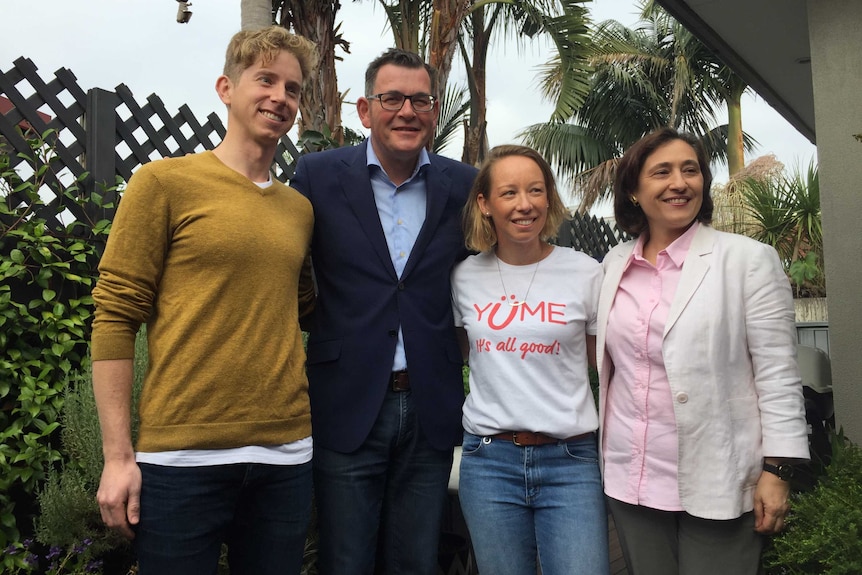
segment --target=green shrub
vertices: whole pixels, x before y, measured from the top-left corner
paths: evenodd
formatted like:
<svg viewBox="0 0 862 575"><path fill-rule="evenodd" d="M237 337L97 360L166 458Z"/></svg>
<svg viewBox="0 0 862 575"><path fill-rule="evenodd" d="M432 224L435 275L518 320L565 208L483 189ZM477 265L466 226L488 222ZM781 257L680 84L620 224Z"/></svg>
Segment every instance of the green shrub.
<svg viewBox="0 0 862 575"><path fill-rule="evenodd" d="M847 441L840 432L832 438L833 452L832 459L819 483L810 491L794 494L785 532L775 537L764 555L764 563L770 575L826 574L831 575L857 575L862 572L862 448Z"/></svg>
<svg viewBox="0 0 862 575"><path fill-rule="evenodd" d="M45 545L73 548L79 541L91 541L91 554L97 558L109 553L130 558L131 552L127 541L114 531L107 529L103 524L95 497L100 482L103 460L100 426L89 370L78 382L67 390L63 407L61 432L63 465L59 471L52 472L38 496L41 512L36 522L37 539ZM138 420L136 408L147 364L146 333L143 327L136 340L132 414L133 438L137 435Z"/></svg>
<svg viewBox="0 0 862 575"><path fill-rule="evenodd" d="M92 311L91 288L95 280L97 261L96 240L105 235L109 227L108 221L80 223L50 227L42 214L55 210L56 201L46 202L40 195L43 187L61 180L54 172L55 156L49 142L54 132L48 131L39 138L29 140L32 152L25 158L33 175L22 180L7 154L0 154L0 326L0 549L20 540L20 526L28 526L35 508L35 493L61 456L55 447L64 391L76 377L75 373L86 363L86 348ZM84 174L70 185L54 191L77 203L89 213L96 213L106 207L98 194L86 199L80 187L88 174ZM5 556L0 565L9 568Z"/></svg>
<svg viewBox="0 0 862 575"><path fill-rule="evenodd" d="M36 522L36 536L43 545L73 548L78 541L90 541L92 556L100 557L108 553L130 556L131 551L127 541L114 531L106 528L102 520L96 498L104 462L102 454L102 437L89 369L66 393L63 409L61 435L64 460L62 469L51 473L39 495L40 514ZM132 438L137 436L138 420L136 407L147 368L147 350L146 329L142 328L135 341L135 378L132 390Z"/></svg>

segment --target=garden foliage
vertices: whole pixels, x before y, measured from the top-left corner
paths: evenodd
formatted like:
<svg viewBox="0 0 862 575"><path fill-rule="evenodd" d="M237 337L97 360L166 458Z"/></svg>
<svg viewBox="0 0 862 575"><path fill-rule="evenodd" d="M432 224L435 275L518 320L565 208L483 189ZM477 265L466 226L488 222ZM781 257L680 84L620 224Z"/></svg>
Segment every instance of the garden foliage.
<svg viewBox="0 0 862 575"><path fill-rule="evenodd" d="M862 572L862 448L846 440L841 432L832 438L833 453L825 475L812 490L795 494L792 499L791 513L788 517L786 531L774 538L763 560L770 575L801 575L815 574L838 575L857 575Z"/></svg>
<svg viewBox="0 0 862 575"><path fill-rule="evenodd" d="M44 199L47 183L61 180L54 172L54 155L50 143L54 132L48 131L38 138L30 138L31 154L21 156L32 170L32 175L24 180L14 168L7 153L0 153L0 550L21 541L21 530L30 529L35 508L35 494L61 459L58 430L65 391L79 376L81 368L86 366L92 307L91 289L95 281L98 260L97 245L108 234L109 221L75 222L51 228L43 214L57 210L58 201ZM106 208L99 194L85 195L82 191L86 173L69 185L48 195L60 195L94 213L90 208ZM0 571L10 571L12 559L5 553L0 563Z"/></svg>
<svg viewBox="0 0 862 575"><path fill-rule="evenodd" d="M748 213L755 223L749 235L774 247L782 260L794 288L795 297L824 297L825 285L822 222L820 202L819 173L816 165L811 162L806 171L797 170L793 175L770 178L748 178L744 183L744 195Z"/></svg>

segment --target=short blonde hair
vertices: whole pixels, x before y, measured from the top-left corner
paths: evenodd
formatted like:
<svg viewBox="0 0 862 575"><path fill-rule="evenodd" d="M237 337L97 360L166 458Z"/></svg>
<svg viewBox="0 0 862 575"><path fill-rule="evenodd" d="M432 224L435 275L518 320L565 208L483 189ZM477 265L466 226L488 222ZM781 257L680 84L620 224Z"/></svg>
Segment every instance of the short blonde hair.
<svg viewBox="0 0 862 575"><path fill-rule="evenodd" d="M552 169L547 161L537 152L529 147L517 145L501 145L491 149L475 180L464 209L462 221L467 249L482 252L489 250L497 244L497 235L492 221L481 212L477 200L480 195L488 199L491 185L492 169L499 160L512 156L526 157L534 161L542 171L549 204L546 222L540 234L541 240L546 241L556 237L559 227L569 214L558 193Z"/></svg>
<svg viewBox="0 0 862 575"><path fill-rule="evenodd" d="M268 27L251 30L244 30L237 33L233 36L227 47L223 74L236 83L243 71L256 63L259 58L264 66L276 58L280 51L287 51L296 57L299 62L304 82L316 71L319 59L319 55L316 46L309 40L304 37L290 33L285 28L273 25Z"/></svg>

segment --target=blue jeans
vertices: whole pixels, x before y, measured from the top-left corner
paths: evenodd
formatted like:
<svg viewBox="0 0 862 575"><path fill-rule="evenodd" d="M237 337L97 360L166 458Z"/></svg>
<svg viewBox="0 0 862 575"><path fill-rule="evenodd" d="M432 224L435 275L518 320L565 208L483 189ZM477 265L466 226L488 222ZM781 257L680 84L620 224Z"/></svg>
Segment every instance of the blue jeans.
<svg viewBox="0 0 862 575"><path fill-rule="evenodd" d="M439 451L430 446L419 429L410 391L389 391L376 421L367 439L357 451L344 454L315 445L314 480L319 523L319 571L321 575L370 575L375 572L390 575L436 575L439 535L446 501L448 480L452 463L452 451Z"/></svg>
<svg viewBox="0 0 862 575"><path fill-rule="evenodd" d="M607 515L598 464L595 435L566 443L521 447L509 441L465 433L460 472L460 498L462 510L470 533L480 573L498 575L524 575L537 573L537 559L544 575L608 575L609 567Z"/></svg>
<svg viewBox="0 0 862 575"><path fill-rule="evenodd" d="M241 464L195 467L170 467L142 463L141 519L136 531L135 545L138 557L140 575L216 575L222 542L228 544L228 560L232 575L278 575L300 572L311 507L312 476L310 463L293 466Z"/></svg>

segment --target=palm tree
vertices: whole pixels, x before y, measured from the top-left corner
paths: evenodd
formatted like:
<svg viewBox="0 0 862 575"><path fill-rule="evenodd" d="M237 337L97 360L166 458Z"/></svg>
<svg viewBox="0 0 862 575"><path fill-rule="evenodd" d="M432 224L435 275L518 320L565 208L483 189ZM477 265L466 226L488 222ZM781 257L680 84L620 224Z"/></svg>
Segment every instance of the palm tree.
<svg viewBox="0 0 862 575"><path fill-rule="evenodd" d="M241 29L245 30L265 27L273 24L273 18L272 14L273 4L272 0L241 0Z"/></svg>
<svg viewBox="0 0 862 575"><path fill-rule="evenodd" d="M557 48L559 79L563 87L557 94L557 115L568 116L583 100L588 92L587 63L589 41L586 24L586 10L580 5L587 0L482 0L475 2L468 0L378 0L384 9L397 47L419 53L433 66L438 69L441 91L445 92L455 50L459 50L467 68L470 112L465 121L465 142L462 160L474 164L480 163L487 148L486 128L486 64L488 51L494 34L499 32L503 37L532 38L539 34L548 34Z"/></svg>
<svg viewBox="0 0 862 575"><path fill-rule="evenodd" d="M728 122L726 130L726 142L728 171L731 178L745 167L744 153L747 146L742 128L741 99L748 87L746 82L710 52L686 29L671 19L674 24L675 33L680 35L686 42L694 42L700 46L695 51L707 50L708 58L712 57L716 73L715 77L716 83L713 87L718 93L728 111ZM646 0L642 10L642 17L648 17L654 14L659 18L668 17L663 8L653 0Z"/></svg>
<svg viewBox="0 0 862 575"><path fill-rule="evenodd" d="M300 136L306 131L327 135L328 141L340 145L344 143L344 132L341 122L341 107L343 96L338 90L335 64L337 47L349 54L349 44L341 35L335 19L340 3L336 0L241 0L241 26L243 30L267 26L277 23L312 41L318 46L320 61L317 73L306 81L300 101L300 115L297 123ZM305 138L310 142L314 138Z"/></svg>
<svg viewBox="0 0 862 575"><path fill-rule="evenodd" d="M388 23L393 34L394 43L395 47L422 55L427 58L427 50L429 26L433 11L432 3L428 0L378 0L386 15Z"/></svg>
<svg viewBox="0 0 862 575"><path fill-rule="evenodd" d="M341 35L340 26L335 23L336 15L340 5L339 0L271 0L273 14L277 15L277 23L310 40L317 45L320 56L320 63L316 74L306 81L300 100L300 118L298 122L298 128L300 136L307 130L330 135L340 145L344 143L344 134L341 118L341 107L344 95L338 89L335 61L340 58L336 53L336 47L349 54L349 44Z"/></svg>
<svg viewBox="0 0 862 575"><path fill-rule="evenodd" d="M734 126L718 126L716 117L722 103L735 97L737 102L745 88L745 83L719 61L699 40L656 5L646 2L642 7L642 20L636 28L630 29L615 21L607 21L599 25L594 37L597 53L592 60L595 70L591 79L591 91L584 104L569 117L529 127L521 135L527 143L542 152L562 176L571 180L579 190L581 199L580 210L586 211L597 199L608 196L617 159L628 146L647 133L662 126L670 126L696 134L702 139L712 161L728 162L728 138L741 138L747 148L755 143L741 132L741 120ZM739 152L731 169L737 169L743 158ZM556 87L551 81L544 84L550 95Z"/></svg>
<svg viewBox="0 0 862 575"><path fill-rule="evenodd" d="M534 39L539 34L546 34L556 46L556 53L550 65L557 73L554 79L561 88L556 92L554 117L568 118L583 102L588 93L588 59L592 52L592 46L588 34L587 10L581 6L584 0L523 0L514 2L488 0L475 4L464 23L459 43L467 74L471 98L471 108L466 129L462 161L473 164L481 164L488 147L486 133L486 61L493 34L498 32L502 37L520 40Z"/></svg>
<svg viewBox="0 0 862 575"><path fill-rule="evenodd" d="M378 0L386 14L396 47L420 54L432 66L437 70L441 94L445 92L454 54L457 47L457 35L461 24L469 10L473 0Z"/></svg>

